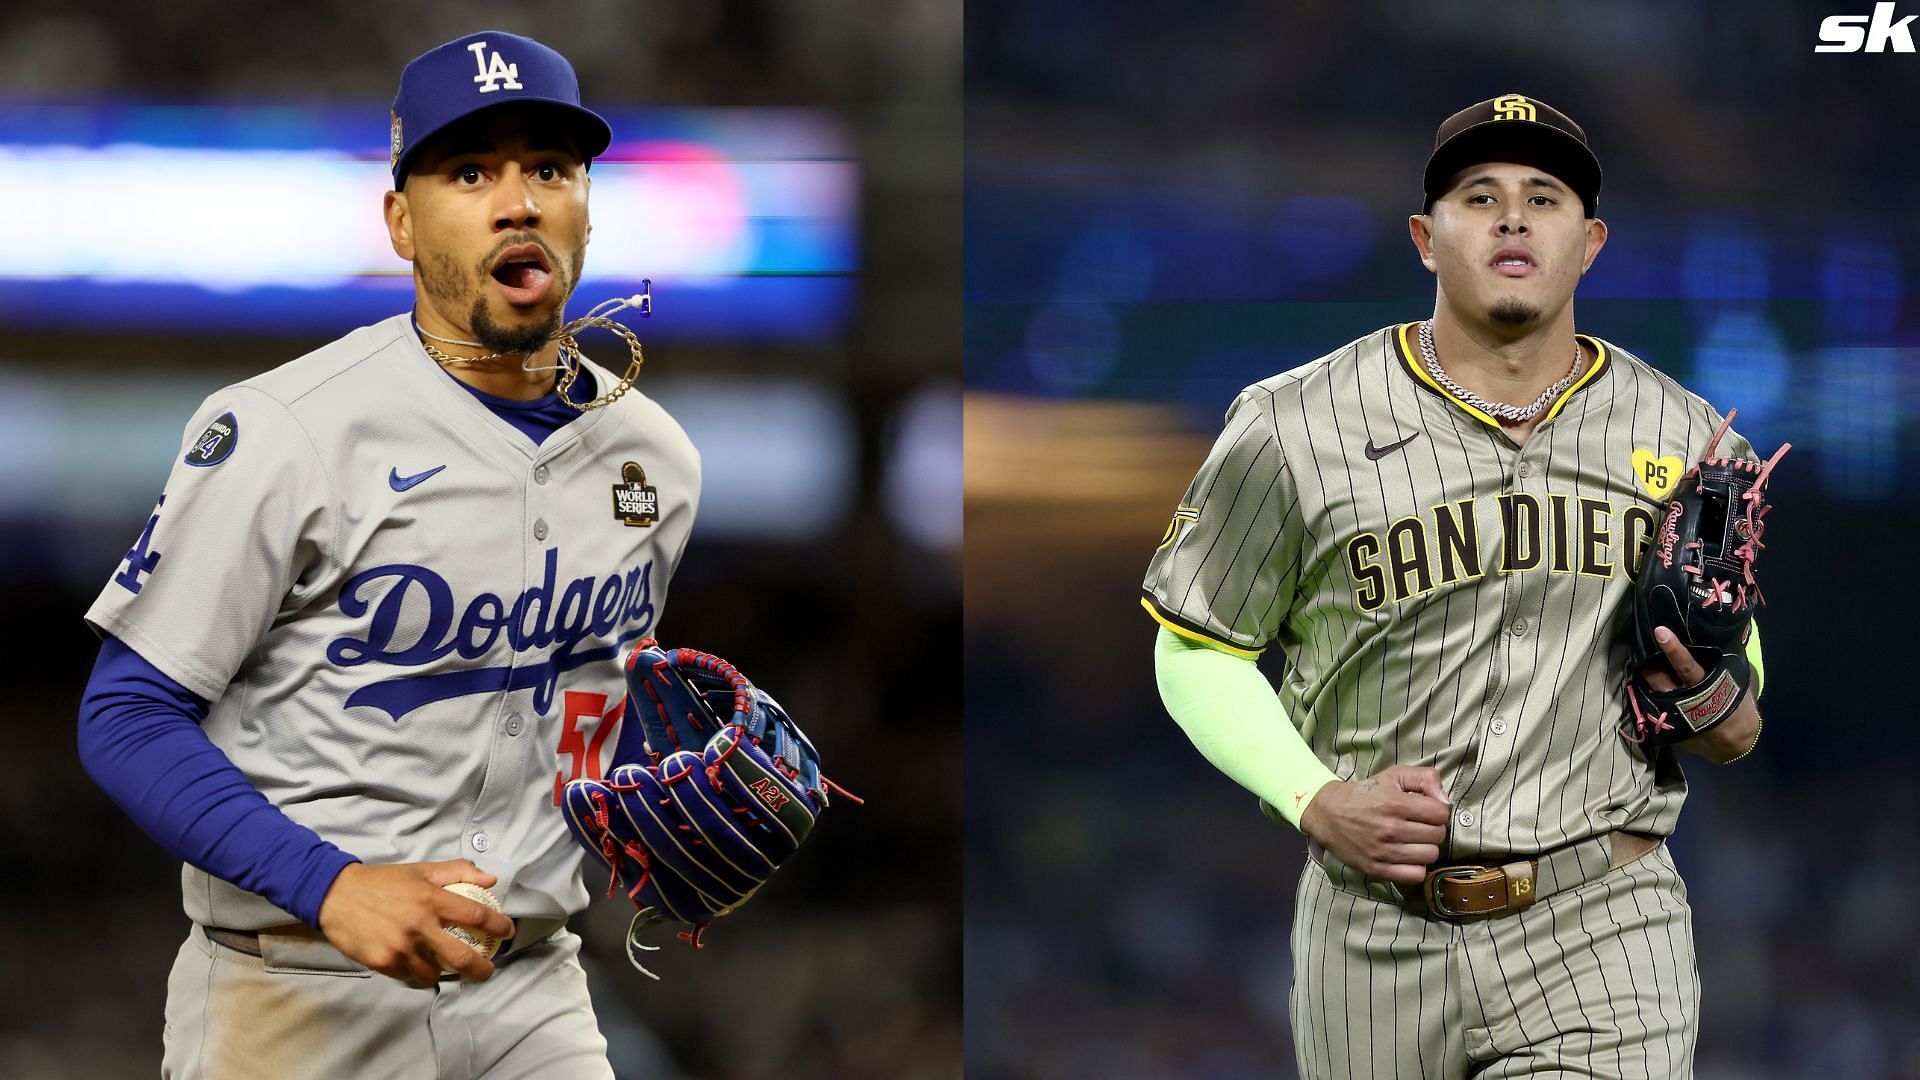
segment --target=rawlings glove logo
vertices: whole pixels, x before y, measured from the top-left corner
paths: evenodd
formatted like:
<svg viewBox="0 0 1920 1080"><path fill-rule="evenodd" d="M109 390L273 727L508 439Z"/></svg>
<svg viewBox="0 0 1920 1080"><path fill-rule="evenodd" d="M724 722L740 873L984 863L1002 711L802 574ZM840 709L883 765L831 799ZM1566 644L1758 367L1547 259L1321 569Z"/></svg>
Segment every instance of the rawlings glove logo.
<svg viewBox="0 0 1920 1080"><path fill-rule="evenodd" d="M1729 673L1723 672L1708 693L1681 706L1681 710L1694 730L1701 730L1730 710L1740 694L1740 687Z"/></svg>
<svg viewBox="0 0 1920 1080"><path fill-rule="evenodd" d="M1658 549L1658 557L1663 567L1672 568L1674 561L1674 555L1678 540L1677 525L1684 511L1682 503L1676 501L1670 504L1668 512L1662 524Z"/></svg>

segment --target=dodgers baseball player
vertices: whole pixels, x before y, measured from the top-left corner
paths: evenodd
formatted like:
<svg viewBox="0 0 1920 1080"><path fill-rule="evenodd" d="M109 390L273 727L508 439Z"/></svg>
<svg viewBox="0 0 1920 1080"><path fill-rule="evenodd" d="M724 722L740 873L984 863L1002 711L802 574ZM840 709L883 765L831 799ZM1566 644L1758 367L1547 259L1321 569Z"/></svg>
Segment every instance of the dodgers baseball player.
<svg viewBox="0 0 1920 1080"><path fill-rule="evenodd" d="M145 529L85 616L104 642L81 712L80 752L91 774L155 839L183 859L183 905L193 924L169 977L163 1073L169 1076L611 1076L566 919L587 905L581 857L556 808L563 784L599 770L625 706L619 652L655 628L691 531L700 485L699 458L682 429L657 405L578 353L559 320L580 279L588 236L589 165L612 139L606 121L581 105L574 71L557 52L524 37L488 31L443 44L406 65L391 115L393 187L383 207L394 252L414 265L415 307L208 397L188 424L180 455ZM508 939L491 961L445 932L451 923ZM442 887L463 880L492 890L504 915Z"/></svg>
<svg viewBox="0 0 1920 1080"><path fill-rule="evenodd" d="M1686 890L1662 839L1673 832L1688 788L1671 748L1649 757L1619 736L1632 584L1664 499L1721 423L1711 406L1620 347L1574 331L1572 293L1608 236L1596 210L1602 172L1581 128L1546 104L1511 94L1467 108L1441 125L1410 235L1438 290L1429 319L1380 329L1318 360L1247 387L1177 511L1145 578L1144 606L1159 623L1155 665L1164 704L1207 757L1312 840L1296 896L1291 1013L1299 1072L1306 1077L1690 1076L1699 1004ZM1727 722L1683 745L1717 762L1745 755L1758 739L1760 716L1751 698ZM1276 643L1289 663L1276 695L1251 659ZM1677 644L1667 655L1686 686L1700 679L1699 666ZM1752 448L1734 436L1732 455L1751 458Z"/></svg>

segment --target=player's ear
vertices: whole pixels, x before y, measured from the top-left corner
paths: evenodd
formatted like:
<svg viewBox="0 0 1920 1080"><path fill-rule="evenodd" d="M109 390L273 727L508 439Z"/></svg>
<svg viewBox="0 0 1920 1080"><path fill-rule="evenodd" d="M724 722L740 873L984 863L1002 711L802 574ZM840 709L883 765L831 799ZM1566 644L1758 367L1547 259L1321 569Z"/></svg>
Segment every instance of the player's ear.
<svg viewBox="0 0 1920 1080"><path fill-rule="evenodd" d="M1603 220L1591 218L1586 220L1586 242L1582 272L1583 275L1589 269L1604 245L1608 236L1608 229Z"/></svg>
<svg viewBox="0 0 1920 1080"><path fill-rule="evenodd" d="M1435 265L1432 247L1432 232L1433 218L1427 214L1414 214L1409 217L1409 229L1411 238L1419 254L1422 265L1430 271L1435 271Z"/></svg>
<svg viewBox="0 0 1920 1080"><path fill-rule="evenodd" d="M412 234L410 208L405 191L387 191L384 196L383 210L392 248L398 257L410 262L415 258L414 240Z"/></svg>

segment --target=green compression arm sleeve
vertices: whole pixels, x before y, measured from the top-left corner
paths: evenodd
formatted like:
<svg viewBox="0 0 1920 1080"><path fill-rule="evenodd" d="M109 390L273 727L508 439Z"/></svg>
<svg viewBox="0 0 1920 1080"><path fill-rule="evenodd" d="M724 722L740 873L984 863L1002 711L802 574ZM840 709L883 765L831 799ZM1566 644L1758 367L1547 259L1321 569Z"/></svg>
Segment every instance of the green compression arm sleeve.
<svg viewBox="0 0 1920 1080"><path fill-rule="evenodd" d="M1155 643L1155 672L1163 704L1204 756L1217 768L1277 809L1297 829L1306 806L1325 784L1338 778L1313 754L1254 661L1231 655L1194 640L1186 639L1162 627Z"/></svg>

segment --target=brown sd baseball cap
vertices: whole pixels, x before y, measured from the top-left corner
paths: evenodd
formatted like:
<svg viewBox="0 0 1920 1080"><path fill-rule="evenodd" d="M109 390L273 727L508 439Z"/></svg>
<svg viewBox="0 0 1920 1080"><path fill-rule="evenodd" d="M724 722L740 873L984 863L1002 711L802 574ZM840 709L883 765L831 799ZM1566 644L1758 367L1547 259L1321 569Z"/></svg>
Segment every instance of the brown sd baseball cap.
<svg viewBox="0 0 1920 1080"><path fill-rule="evenodd" d="M1459 111L1440 125L1424 177L1425 199L1422 213L1430 213L1433 205L1460 171L1478 163L1501 161L1536 166L1567 185L1582 200L1586 217L1595 217L1602 176L1600 164L1587 143L1583 129L1564 114L1542 102L1517 94L1505 94Z"/></svg>

